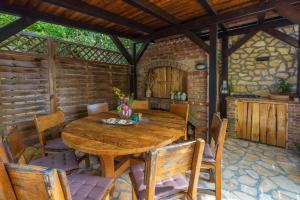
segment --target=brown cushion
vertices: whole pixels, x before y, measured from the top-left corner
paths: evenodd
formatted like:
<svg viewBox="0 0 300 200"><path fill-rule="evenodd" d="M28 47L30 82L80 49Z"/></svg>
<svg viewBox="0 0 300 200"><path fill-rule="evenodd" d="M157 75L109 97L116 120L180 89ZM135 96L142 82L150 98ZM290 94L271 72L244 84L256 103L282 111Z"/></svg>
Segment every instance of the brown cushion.
<svg viewBox="0 0 300 200"><path fill-rule="evenodd" d="M156 184L155 193L155 199L159 199L162 198L187 190L188 186L188 182L184 176L180 174L173 177L171 177L160 182ZM144 183L145 163L141 163L141 164L131 166L131 172L132 174L137 187L138 195L138 199L141 200L145 199L146 191L146 186Z"/></svg>
<svg viewBox="0 0 300 200"><path fill-rule="evenodd" d="M113 179L96 176L94 176L82 174L73 173L67 177L68 179L69 184L72 197L72 200L101 200L110 189L112 187Z"/></svg>
<svg viewBox="0 0 300 200"><path fill-rule="evenodd" d="M28 164L32 165L36 165L45 167L61 169L61 170L68 171L79 168L79 167L74 151L70 150L68 151L67 151L50 155L33 161Z"/></svg>

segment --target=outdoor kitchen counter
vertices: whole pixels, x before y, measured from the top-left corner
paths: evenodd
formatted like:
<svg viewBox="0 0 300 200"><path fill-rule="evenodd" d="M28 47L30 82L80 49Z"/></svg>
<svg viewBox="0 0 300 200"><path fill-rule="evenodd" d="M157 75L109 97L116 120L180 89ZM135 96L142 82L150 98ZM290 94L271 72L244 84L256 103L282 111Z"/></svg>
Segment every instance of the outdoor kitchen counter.
<svg viewBox="0 0 300 200"><path fill-rule="evenodd" d="M279 104L277 103L283 104L281 103L294 104L300 104L300 100L299 102L297 102L293 100L287 100L289 101L281 100L276 100L265 97L259 97L261 98L253 97L254 98L250 97L251 98L238 97L228 96L226 99L226 101L234 101L238 100L243 101L263 103L272 103Z"/></svg>
<svg viewBox="0 0 300 200"><path fill-rule="evenodd" d="M268 98L263 98L251 97L247 98L239 97L229 96L226 98L227 108L228 128L228 132L231 137L240 138L277 146L292 149L296 149L294 142L300 142L299 128L300 130L300 102L296 102L292 100L287 101L281 100L275 100Z"/></svg>

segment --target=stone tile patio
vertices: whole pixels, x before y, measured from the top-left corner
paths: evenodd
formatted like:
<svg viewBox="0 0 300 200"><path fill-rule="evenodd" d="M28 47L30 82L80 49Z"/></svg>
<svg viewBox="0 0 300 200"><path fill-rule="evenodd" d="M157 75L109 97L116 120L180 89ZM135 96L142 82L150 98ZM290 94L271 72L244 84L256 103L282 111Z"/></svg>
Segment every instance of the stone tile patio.
<svg viewBox="0 0 300 200"><path fill-rule="evenodd" d="M228 139L225 144L223 155L223 200L253 200L257 199L262 200L300 200L300 154L279 148L237 139ZM116 181L116 185L114 193L112 197L113 200L131 200L131 183L128 175L128 171L125 171ZM79 170L84 173L98 174L99 170L96 168L99 167L96 160L93 156L92 160L93 164L92 168L88 170L85 169ZM213 184L200 179L199 186L202 188L214 188ZM198 199L210 200L215 198L212 196L200 194ZM28 157L29 160L35 157ZM202 173L203 177L207 175Z"/></svg>

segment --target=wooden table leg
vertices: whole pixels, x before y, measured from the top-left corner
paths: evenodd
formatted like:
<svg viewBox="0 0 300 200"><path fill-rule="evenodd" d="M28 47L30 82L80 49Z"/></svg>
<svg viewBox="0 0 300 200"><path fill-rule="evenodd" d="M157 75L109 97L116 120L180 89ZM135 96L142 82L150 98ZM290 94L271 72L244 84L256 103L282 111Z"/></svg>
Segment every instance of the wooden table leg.
<svg viewBox="0 0 300 200"><path fill-rule="evenodd" d="M114 156L105 155L101 155L100 154L99 159L101 163L101 170L102 174L101 175L105 177L111 178L115 178L115 174L114 161Z"/></svg>

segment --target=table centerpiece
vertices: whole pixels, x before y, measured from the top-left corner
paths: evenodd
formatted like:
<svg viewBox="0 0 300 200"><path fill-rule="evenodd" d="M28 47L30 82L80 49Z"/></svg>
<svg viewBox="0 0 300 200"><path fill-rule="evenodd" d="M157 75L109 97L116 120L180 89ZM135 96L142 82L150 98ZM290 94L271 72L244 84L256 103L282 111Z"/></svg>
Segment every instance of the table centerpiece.
<svg viewBox="0 0 300 200"><path fill-rule="evenodd" d="M134 98L133 96L134 96L133 94L127 95L123 94L119 88L114 87L113 90L115 95L117 99L117 104L118 104L117 108L116 108L118 112L121 119L130 119L132 115L132 106Z"/></svg>

